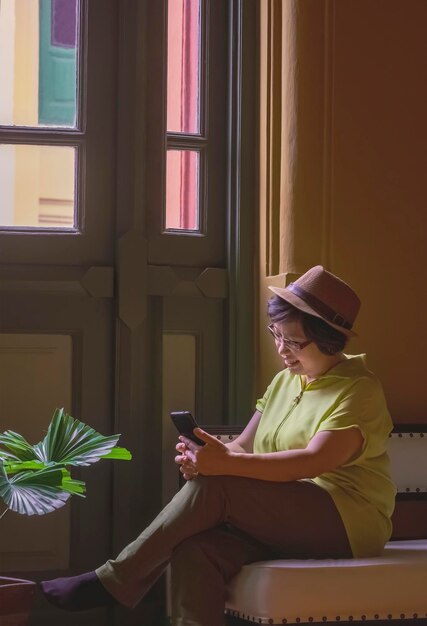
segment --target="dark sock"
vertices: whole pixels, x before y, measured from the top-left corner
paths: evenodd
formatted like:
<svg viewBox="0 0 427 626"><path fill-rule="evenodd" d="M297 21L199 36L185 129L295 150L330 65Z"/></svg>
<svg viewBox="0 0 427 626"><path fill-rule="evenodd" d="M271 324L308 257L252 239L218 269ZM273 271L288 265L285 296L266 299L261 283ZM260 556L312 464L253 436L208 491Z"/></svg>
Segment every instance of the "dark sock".
<svg viewBox="0 0 427 626"><path fill-rule="evenodd" d="M73 577L59 578L47 581L41 581L40 587L44 595L50 603L62 609L70 611L76 611L112 605L116 602L113 596L104 587L94 571L92 571Z"/></svg>

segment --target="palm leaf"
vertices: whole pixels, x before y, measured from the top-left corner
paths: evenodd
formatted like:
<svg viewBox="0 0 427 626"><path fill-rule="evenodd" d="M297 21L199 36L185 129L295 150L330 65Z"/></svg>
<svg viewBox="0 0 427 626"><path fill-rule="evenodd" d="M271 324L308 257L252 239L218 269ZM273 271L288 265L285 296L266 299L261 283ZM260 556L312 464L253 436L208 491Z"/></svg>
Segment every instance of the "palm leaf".
<svg viewBox="0 0 427 626"><path fill-rule="evenodd" d="M33 447L19 434L12 431L7 431L0 434L0 444L4 446L7 450L0 449L0 459L6 460L27 461L35 460L37 458Z"/></svg>
<svg viewBox="0 0 427 626"><path fill-rule="evenodd" d="M46 468L47 464L41 461L19 461L11 460L5 459L7 460L3 460L4 466L5 471L8 476L15 474L19 472L31 470L36 471Z"/></svg>
<svg viewBox="0 0 427 626"><path fill-rule="evenodd" d="M55 463L67 465L82 465L86 466L96 462L102 458L128 460L132 458L130 452L123 448L116 447L120 435L104 436L99 433L89 426L67 414L63 409L56 409L46 436L40 443L32 446L20 435L12 431L7 431L0 435L0 443L6 450L0 450L0 459L13 464L13 461L40 461L44 463Z"/></svg>
<svg viewBox="0 0 427 626"><path fill-rule="evenodd" d="M133 458L128 450L116 446L119 435L105 437L87 425L69 415L62 409L56 409L45 438L39 443L33 446L28 443L24 437L13 431L7 431L0 435L0 474L0 496L8 508L18 513L29 515L41 515L62 507L72 495L85 496L85 483L71 478L67 465L89 465L103 458L127 460Z"/></svg>
<svg viewBox="0 0 427 626"><path fill-rule="evenodd" d="M81 497L85 497L86 487L85 482L74 479L73 480L69 474L68 476L63 478L63 481L61 486L63 490L72 495L77 495Z"/></svg>
<svg viewBox="0 0 427 626"><path fill-rule="evenodd" d="M107 454L102 456L102 458L106 459L121 460L130 460L132 459L132 455L128 449L120 447L115 447Z"/></svg>
<svg viewBox="0 0 427 626"><path fill-rule="evenodd" d="M63 409L56 409L45 439L34 447L37 458L45 462L61 463L65 465L80 465L87 466L110 454L117 444L120 435L104 436L99 433L89 426L67 414Z"/></svg>
<svg viewBox="0 0 427 626"><path fill-rule="evenodd" d="M72 492L64 491L62 486L64 481L63 470L56 468L47 468L36 472L30 471L21 472L9 478L6 474L2 461L0 461L0 495L9 509L18 513L28 515L40 515L48 513L60 508L65 504L70 497Z"/></svg>

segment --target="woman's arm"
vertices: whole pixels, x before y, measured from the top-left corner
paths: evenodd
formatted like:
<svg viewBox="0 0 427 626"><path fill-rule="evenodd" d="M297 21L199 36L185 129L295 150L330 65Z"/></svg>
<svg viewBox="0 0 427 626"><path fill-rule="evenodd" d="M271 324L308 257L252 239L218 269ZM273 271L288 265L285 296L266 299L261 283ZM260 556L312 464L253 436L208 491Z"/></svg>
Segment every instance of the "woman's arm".
<svg viewBox="0 0 427 626"><path fill-rule="evenodd" d="M359 454L363 446L363 437L361 431L355 427L338 430L324 431L314 436L306 448L279 452L256 454L241 453L233 451L215 438L200 429L195 429L196 434L205 441L206 445L200 448L184 437L179 437L186 445L188 449L186 453L198 473L206 475L232 475L279 482L291 481L306 478L313 478L343 465Z"/></svg>
<svg viewBox="0 0 427 626"><path fill-rule="evenodd" d="M261 412L257 410L252 417L240 435L230 443L225 444L229 450L233 451L233 452L245 454L253 452L253 445L256 432L257 429L262 416Z"/></svg>
<svg viewBox="0 0 427 626"><path fill-rule="evenodd" d="M262 415L259 411L256 411L241 434L237 438L231 442L226 444L222 444L226 449L239 454L247 454L253 452L253 444L257 428ZM186 453L188 448L184 442L180 442L175 446L179 454L175 458L175 462L180 465L180 470L186 480L190 480L199 473L194 464L188 457ZM197 449L202 449L194 443L193 452Z"/></svg>

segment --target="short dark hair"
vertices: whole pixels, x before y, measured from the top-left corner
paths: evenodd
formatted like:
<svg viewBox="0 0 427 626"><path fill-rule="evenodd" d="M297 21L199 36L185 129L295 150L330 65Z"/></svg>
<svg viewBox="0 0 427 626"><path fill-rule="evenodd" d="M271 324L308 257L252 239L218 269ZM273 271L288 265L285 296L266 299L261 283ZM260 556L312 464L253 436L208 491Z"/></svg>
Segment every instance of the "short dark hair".
<svg viewBox="0 0 427 626"><path fill-rule="evenodd" d="M348 337L328 324L322 319L304 312L298 309L276 294L268 300L267 307L267 311L270 318L273 323L291 320L300 322L302 326L305 336L314 343L322 353L329 355L333 355L343 350L347 342Z"/></svg>

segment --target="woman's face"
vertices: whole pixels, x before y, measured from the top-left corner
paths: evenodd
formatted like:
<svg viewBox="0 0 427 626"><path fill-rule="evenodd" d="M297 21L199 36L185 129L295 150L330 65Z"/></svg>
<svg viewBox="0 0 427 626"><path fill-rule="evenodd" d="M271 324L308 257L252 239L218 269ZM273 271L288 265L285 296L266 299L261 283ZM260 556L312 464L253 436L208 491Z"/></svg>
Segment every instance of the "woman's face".
<svg viewBox="0 0 427 626"><path fill-rule="evenodd" d="M289 369L293 374L306 375L308 382L322 375L342 359L342 352L331 356L322 353L313 341L301 349L296 349L296 347L289 347L281 338L301 344L308 341L305 335L300 321L296 320L291 320L274 323L276 349L284 362L285 367Z"/></svg>

